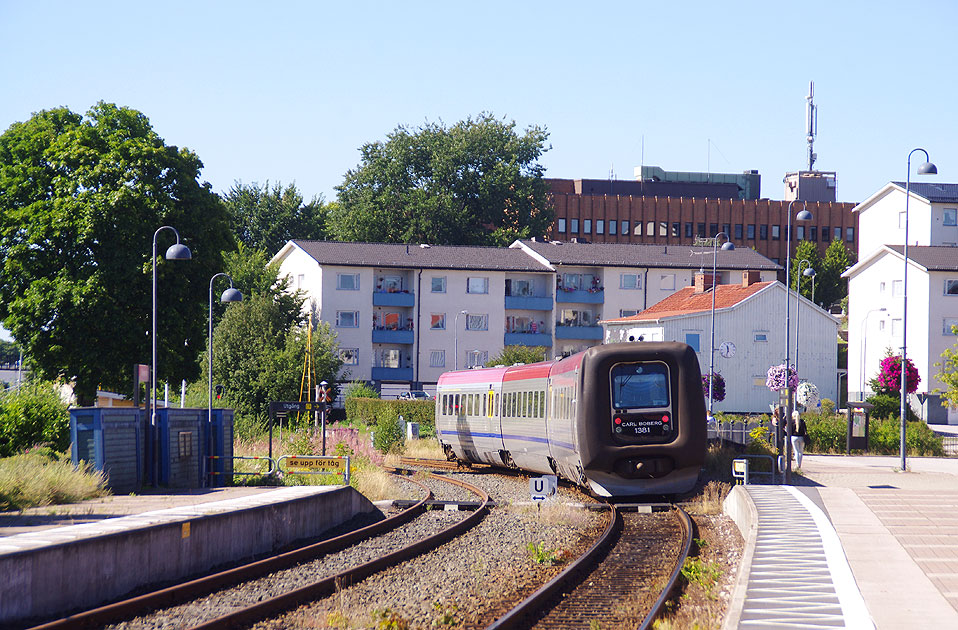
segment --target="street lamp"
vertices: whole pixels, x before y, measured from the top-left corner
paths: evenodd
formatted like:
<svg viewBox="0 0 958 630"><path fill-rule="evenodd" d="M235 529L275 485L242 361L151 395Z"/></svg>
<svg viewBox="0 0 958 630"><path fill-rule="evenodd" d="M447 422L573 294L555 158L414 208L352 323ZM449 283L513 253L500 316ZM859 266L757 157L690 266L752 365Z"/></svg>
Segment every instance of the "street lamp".
<svg viewBox="0 0 958 630"><path fill-rule="evenodd" d="M151 382L151 426L156 426L156 389L157 367L157 277L156 268L157 246L157 236L162 230L167 229L172 230L176 237L176 243L168 248L165 253L165 259L170 260L190 260L192 256L189 248L180 243L180 236L175 228L168 226L162 226L154 232L152 247L152 328L151 341L152 345Z"/></svg>
<svg viewBox="0 0 958 630"><path fill-rule="evenodd" d="M719 237L724 236L726 241L721 248L724 251L730 251L735 249L734 243L732 243L728 234L724 232L720 232L713 238L713 261L711 285L711 319L710 342L709 386L708 417L712 417L714 378L714 354L715 350L714 339L715 296L717 288L716 277L716 261Z"/></svg>
<svg viewBox="0 0 958 630"><path fill-rule="evenodd" d="M803 259L799 263L798 269L797 288L798 298L797 302L796 325L796 362L795 369L797 376L799 373L799 366L800 352L799 348L800 340L800 322L801 304L800 300L801 294L801 281L803 276L812 278L814 282L815 271L810 265L810 261ZM807 265L803 273L802 269L803 263Z"/></svg>
<svg viewBox="0 0 958 630"><path fill-rule="evenodd" d="M906 341L907 335L907 280L908 258L908 209L910 194L910 164L912 154L920 150L925 156L925 162L918 167L917 174L937 175L937 167L929 161L928 152L922 148L915 148L908 154L906 179L905 218L905 228L903 254L904 260L903 290L902 351L900 366L901 370L900 433L900 449L901 471L906 472L906 416L907 380L906 359L907 345Z"/></svg>
<svg viewBox="0 0 958 630"><path fill-rule="evenodd" d="M468 315L467 310L461 310L456 314L456 318L455 322L456 326L455 337L455 369L458 370L458 360L459 354L458 350L459 344L458 345L459 333L459 316L463 314Z"/></svg>
<svg viewBox="0 0 958 630"><path fill-rule="evenodd" d="M860 336L862 346L860 350L860 388L862 402L864 399L864 364L867 358L867 339L865 335L865 331L867 327L867 320L870 314L877 312L883 312L888 310L885 306L880 308L872 309L868 311L862 321L860 329Z"/></svg>
<svg viewBox="0 0 958 630"><path fill-rule="evenodd" d="M785 267L786 277L785 347L786 412L785 422L786 432L786 459L785 484L791 484L791 421L793 406L792 392L789 375L790 358L790 255L792 206L796 200L791 200L787 208L787 224L786 263ZM797 221L808 221L813 218L812 213L807 210L805 201L802 201L803 208L796 216Z"/></svg>
<svg viewBox="0 0 958 630"><path fill-rule="evenodd" d="M228 274L220 272L211 277L209 285L209 315L208 358L208 393L209 399L208 414L208 421L212 425L213 385L212 381L213 357L213 284L216 278L223 276L229 278L230 284L230 288L224 291L221 296L220 301L224 303L240 302L244 299L242 293L233 287L233 280Z"/></svg>

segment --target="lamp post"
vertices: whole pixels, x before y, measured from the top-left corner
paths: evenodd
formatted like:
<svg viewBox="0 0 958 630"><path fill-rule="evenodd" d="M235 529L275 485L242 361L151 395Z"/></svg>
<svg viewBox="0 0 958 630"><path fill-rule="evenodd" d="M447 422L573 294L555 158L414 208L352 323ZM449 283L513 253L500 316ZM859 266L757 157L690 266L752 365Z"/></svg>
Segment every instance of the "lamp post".
<svg viewBox="0 0 958 630"><path fill-rule="evenodd" d="M903 291L902 350L900 366L901 370L900 411L900 457L901 471L906 472L906 429L907 381L906 359L907 347L907 281L908 259L908 210L910 194L910 166L912 153L919 151L925 154L925 162L918 168L917 173L930 175L937 174L937 167L929 161L928 152L922 148L914 148L908 155L907 164L905 197L904 238L903 256L904 260Z"/></svg>
<svg viewBox="0 0 958 630"><path fill-rule="evenodd" d="M796 353L795 362L796 360L795 370L797 375L799 374L800 344L800 322L801 304L800 300L801 296L801 281L803 276L812 278L814 281L815 271L810 265L810 261L803 259L799 263L798 269L797 288L798 299L797 300L796 325ZM804 273L802 270L803 262L806 266Z"/></svg>
<svg viewBox="0 0 958 630"><path fill-rule="evenodd" d="M864 401L864 364L867 358L867 340L865 335L865 331L867 327L867 319L871 313L887 311L887 307L882 307L880 308L872 309L868 311L862 321L860 329L861 346L860 355L860 384L861 400Z"/></svg>
<svg viewBox="0 0 958 630"><path fill-rule="evenodd" d="M152 328L151 341L152 345L151 364L151 426L156 426L156 390L157 368L157 275L156 268L157 246L157 236L162 230L167 229L172 230L176 237L176 243L168 248L164 255L167 260L190 260L192 256L189 248L180 243L180 236L176 229L170 226L162 226L154 232L152 247Z"/></svg>
<svg viewBox="0 0 958 630"><path fill-rule="evenodd" d="M786 263L785 267L786 275L785 343L785 360L786 400L786 415L785 419L786 437L785 453L786 459L785 484L791 484L791 419L793 408L792 390L789 375L790 357L790 255L792 206L796 200L791 200L787 208L787 229L786 252ZM806 203L802 201L803 208L796 216L797 221L807 221L813 218L812 213L806 209Z"/></svg>
<svg viewBox="0 0 958 630"><path fill-rule="evenodd" d="M720 232L713 238L713 258L711 295L711 314L710 337L709 391L708 412L709 419L712 417L714 380L714 354L715 350L714 339L715 309L715 295L717 290L716 275L716 261L719 237L724 236L726 241L722 246L722 250L729 251L736 249L733 243L732 243L728 234L724 232Z"/></svg>
<svg viewBox="0 0 958 630"><path fill-rule="evenodd" d="M224 303L240 302L244 299L242 293L233 287L233 280L228 274L220 272L211 277L209 285L209 312L208 345L208 397L209 402L208 411L208 420L211 425L212 423L213 385L212 381L213 357L213 284L216 278L223 276L230 279L230 288L224 291L221 296L220 301Z"/></svg>
<svg viewBox="0 0 958 630"><path fill-rule="evenodd" d="M459 333L459 316L463 314L469 315L466 310L461 310L456 314L456 318L455 323L456 323L455 340L455 359L454 361L455 369L458 370L458 360L459 354L458 350L459 344L458 345Z"/></svg>

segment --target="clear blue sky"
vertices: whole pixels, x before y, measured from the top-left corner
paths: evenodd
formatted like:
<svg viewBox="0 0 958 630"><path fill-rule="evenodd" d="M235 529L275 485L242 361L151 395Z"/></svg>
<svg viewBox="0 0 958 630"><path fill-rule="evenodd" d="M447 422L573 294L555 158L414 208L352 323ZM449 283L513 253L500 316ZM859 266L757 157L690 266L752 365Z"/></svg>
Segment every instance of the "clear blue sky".
<svg viewBox="0 0 958 630"><path fill-rule="evenodd" d="M908 152L919 145L927 149L940 171L939 181L958 181L958 46L954 44L958 2L933 0L911 5L900 1L714 2L517 2L243 2L239 1L87 2L0 0L0 131L42 109L63 105L83 113L100 99L141 110L168 144L192 148L206 164L202 176L220 193L237 181L295 183L306 198L321 194L330 201L345 172L358 164L361 144L382 139L397 126L437 120L450 124L483 111L515 121L520 129L536 124L549 129L551 148L541 159L550 177L579 178L631 178L634 166L643 163L673 170L728 172L759 169L765 197L781 199L783 173L805 167L804 111L809 79L815 81L819 120L816 168L838 172L838 200L861 201L888 181L904 179Z"/></svg>

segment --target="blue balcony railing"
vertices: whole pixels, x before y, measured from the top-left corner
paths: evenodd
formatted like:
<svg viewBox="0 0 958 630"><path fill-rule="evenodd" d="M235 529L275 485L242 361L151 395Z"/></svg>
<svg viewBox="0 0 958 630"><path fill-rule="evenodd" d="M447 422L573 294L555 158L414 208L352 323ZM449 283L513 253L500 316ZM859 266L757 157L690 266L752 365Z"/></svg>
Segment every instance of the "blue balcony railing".
<svg viewBox="0 0 958 630"><path fill-rule="evenodd" d="M373 306L400 307L412 307L415 303L415 297L413 293L393 292L384 292L381 291L373 293Z"/></svg>
<svg viewBox="0 0 958 630"><path fill-rule="evenodd" d="M504 345L541 346L551 347L552 343L552 338L550 334L546 333L516 332L510 333L506 332L504 336Z"/></svg>
<svg viewBox="0 0 958 630"><path fill-rule="evenodd" d="M513 296L505 295L505 308L510 309L523 310L550 311L553 307L553 299L549 297Z"/></svg>
<svg viewBox="0 0 958 630"><path fill-rule="evenodd" d="M556 291L556 303L575 303L600 304L604 304L604 291L600 289L595 291L581 290L566 291L561 289Z"/></svg>
<svg viewBox="0 0 958 630"><path fill-rule="evenodd" d="M569 339L602 341L602 327L597 325L592 326L557 326L555 330L555 335L557 339Z"/></svg>
<svg viewBox="0 0 958 630"><path fill-rule="evenodd" d="M413 369L409 367L391 368L393 367L372 367L371 374L372 380L381 381L411 381L413 378Z"/></svg>
<svg viewBox="0 0 958 630"><path fill-rule="evenodd" d="M372 334L372 343L401 344L409 345L414 343L414 330L373 329Z"/></svg>

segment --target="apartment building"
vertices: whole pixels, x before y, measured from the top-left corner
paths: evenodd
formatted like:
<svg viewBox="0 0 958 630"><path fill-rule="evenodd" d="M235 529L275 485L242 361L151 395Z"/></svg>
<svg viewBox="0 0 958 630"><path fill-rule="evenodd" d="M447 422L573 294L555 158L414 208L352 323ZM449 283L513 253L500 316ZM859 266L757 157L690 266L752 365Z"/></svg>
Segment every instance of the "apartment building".
<svg viewBox="0 0 958 630"><path fill-rule="evenodd" d="M773 279L780 267L749 248L723 251L707 247L517 241L507 248L444 246L290 240L272 260L280 264L280 276L290 276L292 288L306 291L309 308L337 333L346 378L384 384L398 384L416 389L435 383L444 371L483 365L507 345L546 346L547 356L566 355L603 342L600 322L604 314L631 315L692 283L694 272L711 266L714 254L718 277L729 277L750 269L766 280Z"/></svg>

